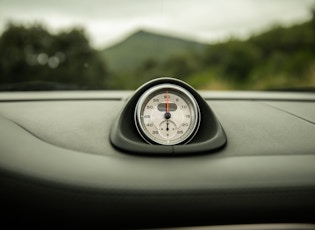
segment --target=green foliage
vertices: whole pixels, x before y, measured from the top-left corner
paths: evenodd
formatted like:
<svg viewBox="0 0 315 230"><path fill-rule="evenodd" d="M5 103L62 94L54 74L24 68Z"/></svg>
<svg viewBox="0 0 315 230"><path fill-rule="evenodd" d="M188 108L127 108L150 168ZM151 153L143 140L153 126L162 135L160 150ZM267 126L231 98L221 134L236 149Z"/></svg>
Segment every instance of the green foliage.
<svg viewBox="0 0 315 230"><path fill-rule="evenodd" d="M214 66L220 70L221 76L225 79L242 83L248 80L251 71L253 67L257 65L261 56L260 50L256 47L248 43L243 42L241 41L233 40L228 42L209 46L205 54L205 64L208 66Z"/></svg>
<svg viewBox="0 0 315 230"><path fill-rule="evenodd" d="M21 25L9 24L0 38L0 50L1 54L6 54L0 56L0 84L6 84L24 82L50 82L61 83L67 85L74 85L80 88L106 88L105 82L107 74L106 68L104 62L99 56L98 52L90 47L89 42L86 37L83 29L75 28L69 31L61 32L57 34L52 34L45 28L41 25L33 25L28 27Z"/></svg>
<svg viewBox="0 0 315 230"><path fill-rule="evenodd" d="M16 83L29 81L42 82L54 82L86 88L129 89L134 89L147 81L157 77L175 77L186 81L198 89L258 89L315 86L315 16L309 21L289 27L275 26L269 30L245 40L232 39L220 43L206 45L175 38L142 31L134 34L122 42L106 50L98 51L91 48L83 30L79 28L52 34L41 25L26 26L10 24L0 38L0 84Z"/></svg>
<svg viewBox="0 0 315 230"><path fill-rule="evenodd" d="M125 75L129 84L124 84L124 88L131 89L137 88L141 84L155 77L168 76L179 78L188 82L198 89L258 89L315 86L315 16L310 21L289 27L275 26L261 34L255 35L245 41L234 39L215 44L196 46L190 48L183 46L179 49L174 48L176 43L173 37L172 43L165 43L165 38L157 35L141 32L135 35L118 45L102 52L108 54L107 58L115 60L117 68L114 68L116 77L112 78L113 83L117 78L121 82ZM120 88L120 84L115 84L115 87ZM127 67L129 65L135 67L134 69ZM315 10L313 10L313 17L315 14Z"/></svg>
<svg viewBox="0 0 315 230"><path fill-rule="evenodd" d="M175 76L180 79L184 80L189 76L195 72L199 71L201 67L202 62L201 64L198 60L200 60L200 56L198 54L185 52L186 53L179 54L172 56L164 62L162 67L164 72L169 76Z"/></svg>

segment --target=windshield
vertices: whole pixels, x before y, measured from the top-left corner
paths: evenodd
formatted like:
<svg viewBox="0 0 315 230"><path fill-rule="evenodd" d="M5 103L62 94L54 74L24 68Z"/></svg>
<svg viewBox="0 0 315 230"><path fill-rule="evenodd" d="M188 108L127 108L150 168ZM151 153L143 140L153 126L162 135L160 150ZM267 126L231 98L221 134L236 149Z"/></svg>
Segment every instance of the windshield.
<svg viewBox="0 0 315 230"><path fill-rule="evenodd" d="M315 85L315 0L235 0L231 1L207 0L186 1L182 0L138 0L134 1L122 0L90 0L86 1L64 0L45 1L35 0L0 0L0 91L19 90L102 90L135 89L145 82L158 77L174 77L185 81L200 90L262 90L313 89Z"/></svg>

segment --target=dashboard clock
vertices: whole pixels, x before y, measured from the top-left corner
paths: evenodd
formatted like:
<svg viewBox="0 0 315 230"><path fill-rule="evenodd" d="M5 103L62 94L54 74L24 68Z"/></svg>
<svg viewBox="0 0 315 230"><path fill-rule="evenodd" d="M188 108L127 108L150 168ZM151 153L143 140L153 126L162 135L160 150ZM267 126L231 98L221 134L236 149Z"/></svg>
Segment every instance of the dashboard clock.
<svg viewBox="0 0 315 230"><path fill-rule="evenodd" d="M200 123L200 112L199 107L194 97L184 88L174 84L166 83L154 86L147 90L139 99L135 110L134 117L137 129L144 140L150 143L165 145L174 145L189 142L194 136L198 130Z"/></svg>
<svg viewBox="0 0 315 230"><path fill-rule="evenodd" d="M225 146L227 139L224 131L219 121L207 102L196 90L186 83L176 78L156 78L140 86L127 100L121 111L115 119L111 128L110 140L113 146L127 153L143 155L172 156L180 155L201 154L207 152L213 152Z"/></svg>

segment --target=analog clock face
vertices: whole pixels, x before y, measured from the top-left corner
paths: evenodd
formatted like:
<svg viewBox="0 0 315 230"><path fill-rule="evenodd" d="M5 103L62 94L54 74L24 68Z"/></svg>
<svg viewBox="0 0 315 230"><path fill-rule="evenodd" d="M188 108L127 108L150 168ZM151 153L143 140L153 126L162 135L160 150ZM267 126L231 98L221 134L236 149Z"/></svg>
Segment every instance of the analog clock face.
<svg viewBox="0 0 315 230"><path fill-rule="evenodd" d="M200 121L200 113L198 104L192 95L185 89L177 85L171 84L160 84L149 89L140 97L135 110L135 120L137 128L140 134L147 142L165 145L173 145L181 143L186 143L190 141L198 130Z"/></svg>

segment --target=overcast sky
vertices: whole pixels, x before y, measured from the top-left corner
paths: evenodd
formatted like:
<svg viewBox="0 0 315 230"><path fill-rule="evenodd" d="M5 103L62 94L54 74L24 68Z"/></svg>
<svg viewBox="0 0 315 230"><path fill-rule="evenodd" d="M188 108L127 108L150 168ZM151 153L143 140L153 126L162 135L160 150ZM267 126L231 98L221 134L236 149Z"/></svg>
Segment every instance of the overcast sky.
<svg viewBox="0 0 315 230"><path fill-rule="evenodd" d="M303 22L311 17L310 9L315 6L315 0L192 0L188 1L178 0L52 0L48 1L42 0L0 0L0 32L2 33L8 21L28 23L40 22L47 26L50 30L55 31L79 25L84 28L94 48L103 48L114 43L139 29L147 29L203 42L209 42L221 40L233 36L246 37L253 33L258 32L275 24L289 25L293 23Z"/></svg>

